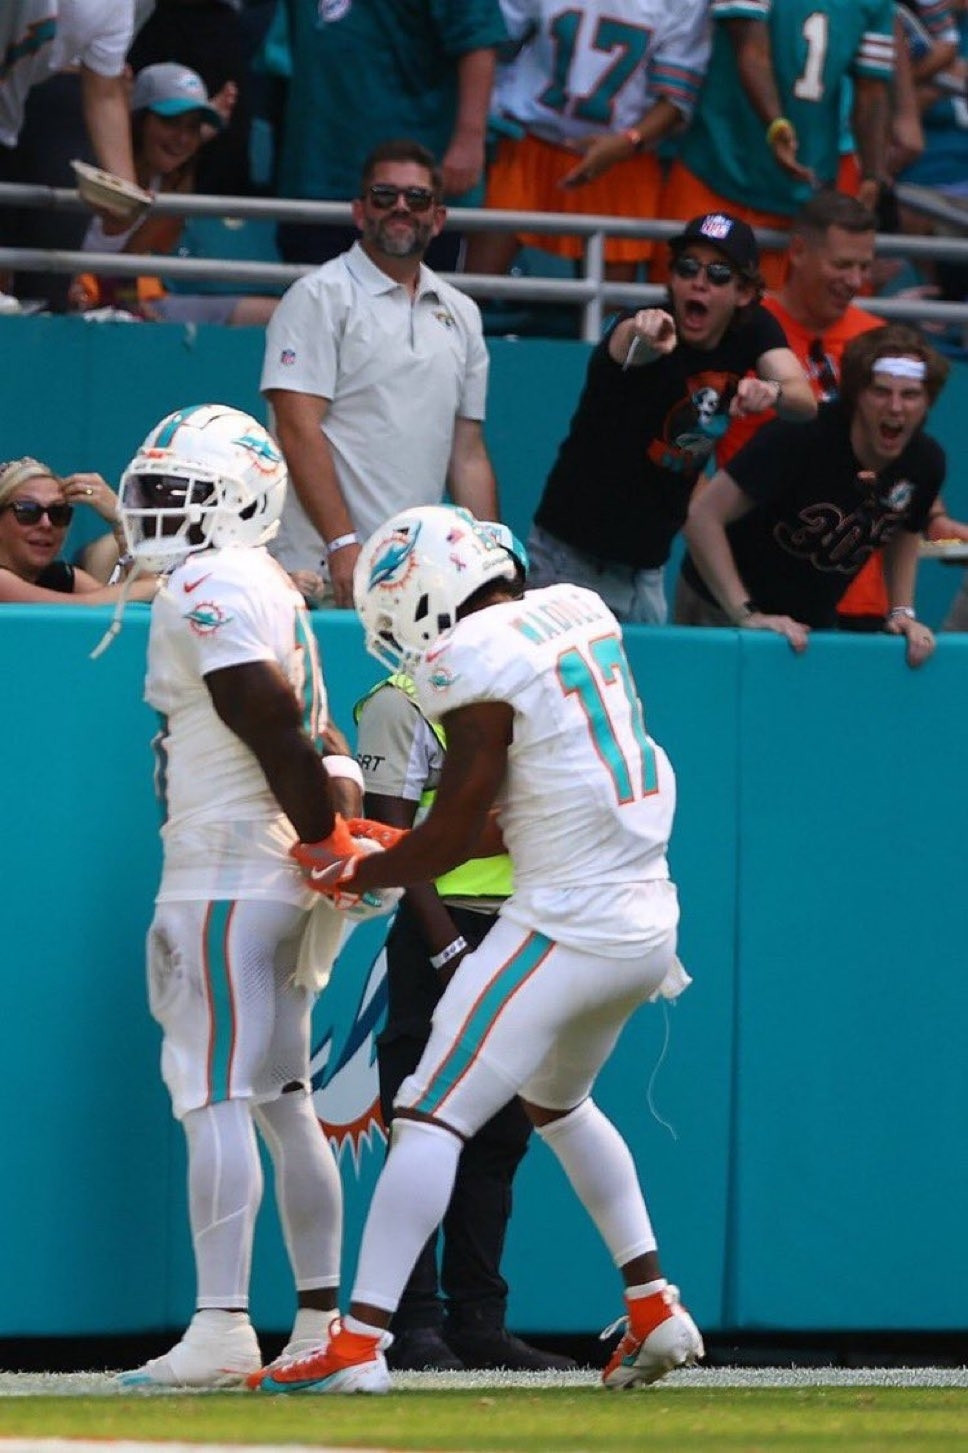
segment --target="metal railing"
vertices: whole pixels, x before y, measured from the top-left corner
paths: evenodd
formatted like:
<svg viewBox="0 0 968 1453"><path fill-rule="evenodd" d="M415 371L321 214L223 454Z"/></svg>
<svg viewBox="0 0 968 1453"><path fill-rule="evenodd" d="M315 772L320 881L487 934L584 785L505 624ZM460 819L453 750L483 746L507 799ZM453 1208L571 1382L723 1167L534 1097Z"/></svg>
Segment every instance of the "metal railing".
<svg viewBox="0 0 968 1453"><path fill-rule="evenodd" d="M604 316L609 307L651 305L665 298L665 288L654 284L612 283L605 279L604 249L606 236L665 241L682 230L682 221L468 208L455 208L449 213L447 227L464 232L523 232L578 236L584 240L584 254L575 279L443 273L445 279L477 299L510 299L523 302L554 302L581 308L581 338L592 343L600 338ZM315 266L188 257L147 255L0 247L0 269L65 273L91 272L133 277L149 271L181 281L213 279L274 287L287 286ZM161 194L152 208L159 215L229 218L352 225L349 203L270 198ZM921 298L872 297L857 300L859 305L887 319L954 324L968 324L968 303L939 302ZM877 234L876 253L883 258L948 260L968 264L968 237ZM75 190L34 185L0 184L0 206L56 210L89 210ZM898 199L950 227L968 231L968 215L949 203L900 188ZM760 246L784 247L788 239L784 232L757 229Z"/></svg>

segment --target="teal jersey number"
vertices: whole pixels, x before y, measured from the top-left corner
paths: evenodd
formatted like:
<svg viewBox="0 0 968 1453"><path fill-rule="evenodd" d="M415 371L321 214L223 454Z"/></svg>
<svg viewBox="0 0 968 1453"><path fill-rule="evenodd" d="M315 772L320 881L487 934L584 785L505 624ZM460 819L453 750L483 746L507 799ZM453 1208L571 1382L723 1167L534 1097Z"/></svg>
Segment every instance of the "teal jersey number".
<svg viewBox="0 0 968 1453"><path fill-rule="evenodd" d="M599 19L592 41L593 49L606 53L616 53L610 65L605 69L593 90L577 100L572 113L577 118L606 128L610 127L615 97L646 57L652 31L605 17ZM549 27L555 43L555 52L552 81L539 98L540 104L561 114L565 111L571 98L568 82L584 16L582 10L566 10L555 17Z"/></svg>
<svg viewBox="0 0 968 1453"><path fill-rule="evenodd" d="M611 776L619 804L623 805L659 791L655 751L645 731L641 707L621 641L617 636L606 636L592 642L589 649L590 661L576 648L566 650L558 660L558 676L566 695L576 694L583 709L596 750ZM630 760L633 743L636 761ZM617 699L616 688L620 688L621 700Z"/></svg>

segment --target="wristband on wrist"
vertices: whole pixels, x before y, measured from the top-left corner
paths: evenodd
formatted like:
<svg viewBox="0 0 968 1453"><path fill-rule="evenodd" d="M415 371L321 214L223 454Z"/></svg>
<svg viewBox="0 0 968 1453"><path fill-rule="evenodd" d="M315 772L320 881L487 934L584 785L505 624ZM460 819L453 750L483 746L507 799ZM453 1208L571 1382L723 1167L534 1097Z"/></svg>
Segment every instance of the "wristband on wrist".
<svg viewBox="0 0 968 1453"><path fill-rule="evenodd" d="M342 549L359 543L357 534L354 532L350 532L342 535L327 543L326 548L328 556Z"/></svg>
<svg viewBox="0 0 968 1453"><path fill-rule="evenodd" d="M774 408L778 408L783 397L783 387L781 382L775 379L770 381L775 384L776 390L776 395L774 403Z"/></svg>
<svg viewBox="0 0 968 1453"><path fill-rule="evenodd" d="M758 607L753 600L748 598L732 610L733 623L737 625L742 625L753 614L758 612Z"/></svg>
<svg viewBox="0 0 968 1453"><path fill-rule="evenodd" d="M459 935L454 940L437 954L430 956L429 962L434 970L439 970L456 957L466 951L468 946L464 936Z"/></svg>
<svg viewBox="0 0 968 1453"><path fill-rule="evenodd" d="M783 116L779 116L770 123L766 130L766 140L768 145L772 147L777 136L781 131L785 130L795 135L795 129L792 122L787 118Z"/></svg>
<svg viewBox="0 0 968 1453"><path fill-rule="evenodd" d="M322 764L325 771L330 778L348 780L354 783L361 792L365 790L364 781L361 769L355 758L344 754L333 753L322 756Z"/></svg>
<svg viewBox="0 0 968 1453"><path fill-rule="evenodd" d="M888 620L905 619L912 621L916 620L916 613L913 607L902 605L890 607L888 614Z"/></svg>

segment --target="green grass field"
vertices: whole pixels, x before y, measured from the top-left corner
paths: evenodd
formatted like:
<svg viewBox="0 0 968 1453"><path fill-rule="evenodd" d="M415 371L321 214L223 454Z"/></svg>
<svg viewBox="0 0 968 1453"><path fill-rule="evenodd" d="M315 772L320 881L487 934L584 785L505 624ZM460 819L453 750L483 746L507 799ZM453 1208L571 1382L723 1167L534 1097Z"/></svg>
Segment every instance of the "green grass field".
<svg viewBox="0 0 968 1453"><path fill-rule="evenodd" d="M968 1449L968 1391L964 1388L964 1387L667 1388L612 1395L594 1387L403 1392L381 1397L259 1397L246 1395L70 1397L29 1396L0 1399L0 1437L80 1437L251 1444L267 1443L405 1450L503 1450L515 1453L584 1453L588 1450L743 1450L748 1453L770 1450L903 1450L907 1453Z"/></svg>

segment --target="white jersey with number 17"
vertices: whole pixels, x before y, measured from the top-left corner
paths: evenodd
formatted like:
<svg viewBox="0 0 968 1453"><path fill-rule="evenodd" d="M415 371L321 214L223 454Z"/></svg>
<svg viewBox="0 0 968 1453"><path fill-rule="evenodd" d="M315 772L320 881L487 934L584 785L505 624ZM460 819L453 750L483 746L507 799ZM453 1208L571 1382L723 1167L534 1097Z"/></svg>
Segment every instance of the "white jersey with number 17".
<svg viewBox="0 0 968 1453"><path fill-rule="evenodd" d="M472 703L502 701L513 707L514 719L507 774L497 802L502 832L514 866L515 892L501 912L563 943L618 957L636 954L648 939L652 925L636 888L646 881L669 879L666 851L675 810L675 777L665 752L645 732L642 709L626 658L618 622L596 593L571 585L561 584L526 593L522 600L487 607L464 618L428 652L414 674L422 707L434 720Z"/></svg>

